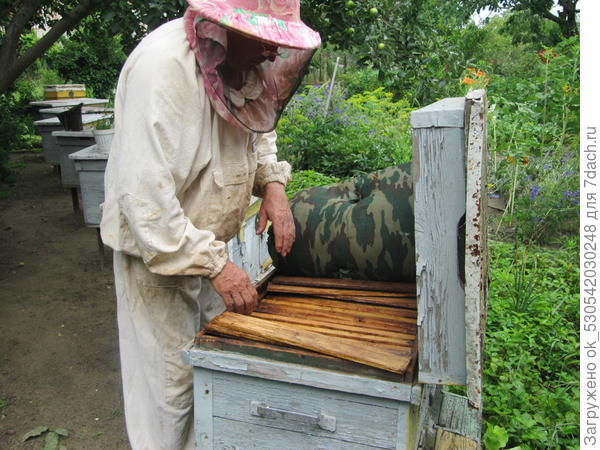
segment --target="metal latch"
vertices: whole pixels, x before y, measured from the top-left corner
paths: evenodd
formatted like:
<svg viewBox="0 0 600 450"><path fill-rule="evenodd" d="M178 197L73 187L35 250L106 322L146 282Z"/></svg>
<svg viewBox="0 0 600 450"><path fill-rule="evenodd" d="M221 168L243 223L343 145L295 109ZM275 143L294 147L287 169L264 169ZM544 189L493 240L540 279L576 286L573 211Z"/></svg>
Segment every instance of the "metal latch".
<svg viewBox="0 0 600 450"><path fill-rule="evenodd" d="M314 415L305 414L267 406L265 403L258 401L250 401L250 415L270 419L278 419L289 420L311 425L316 426L326 431L335 432L336 426L336 417L323 414Z"/></svg>

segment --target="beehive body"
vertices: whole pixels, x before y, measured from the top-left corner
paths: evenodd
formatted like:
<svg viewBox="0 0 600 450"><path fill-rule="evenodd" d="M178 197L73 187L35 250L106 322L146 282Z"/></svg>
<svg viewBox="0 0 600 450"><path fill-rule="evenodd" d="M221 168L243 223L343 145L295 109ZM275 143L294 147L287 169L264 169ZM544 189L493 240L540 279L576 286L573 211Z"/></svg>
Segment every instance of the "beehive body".
<svg viewBox="0 0 600 450"><path fill-rule="evenodd" d="M481 339L483 326L479 321L485 308L486 260L478 257L484 247L485 225L480 221L483 201L485 142L478 148L472 141L473 129L479 127L475 137L482 140L485 118L485 93L479 96L444 100L419 111L413 116L415 207L415 225L418 316L415 320L419 331L419 370L401 375L301 350L245 340L207 336L199 337L195 346L184 353L184 357L194 368L195 424L196 445L198 449L254 448L259 449L357 449L478 448L481 414L481 346L472 342ZM465 384L469 380L469 399L443 393L435 384ZM259 252L240 249L247 258L258 258ZM465 314L480 318L466 323Z"/></svg>

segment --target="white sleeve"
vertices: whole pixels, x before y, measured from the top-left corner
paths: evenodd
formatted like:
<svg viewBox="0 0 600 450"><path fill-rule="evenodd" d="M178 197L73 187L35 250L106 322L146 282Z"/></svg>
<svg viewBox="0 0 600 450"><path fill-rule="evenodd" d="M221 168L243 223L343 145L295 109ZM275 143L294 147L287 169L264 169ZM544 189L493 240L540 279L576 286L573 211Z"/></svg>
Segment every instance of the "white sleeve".
<svg viewBox="0 0 600 450"><path fill-rule="evenodd" d="M257 168L253 190L253 194L257 196L262 197L263 192L266 185L271 182L279 182L285 186L291 177L291 166L285 161L277 161L277 150L276 141L277 137L275 131L258 135L257 140L255 144L257 153Z"/></svg>
<svg viewBox="0 0 600 450"><path fill-rule="evenodd" d="M120 81L124 85L117 97L116 136L118 143L115 166L111 187L114 191L111 196L117 201L120 214L126 221L126 226L142 258L150 271L164 275L197 275L212 278L220 272L228 259L226 243L216 240L212 232L196 228L186 216L177 196L198 157L199 138L195 140L193 133L202 134L202 124L211 121L198 120L199 111L190 111L188 96L198 95L194 81L195 73L190 74L185 65L176 58L161 57L151 58L146 55L137 59ZM206 149L208 162L210 158L210 149Z"/></svg>

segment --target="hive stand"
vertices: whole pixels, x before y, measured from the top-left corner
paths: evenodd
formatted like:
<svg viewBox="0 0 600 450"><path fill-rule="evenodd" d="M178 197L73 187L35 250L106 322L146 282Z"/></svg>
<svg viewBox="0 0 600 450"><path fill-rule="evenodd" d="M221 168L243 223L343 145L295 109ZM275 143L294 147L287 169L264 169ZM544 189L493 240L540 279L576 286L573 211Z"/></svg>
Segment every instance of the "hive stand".
<svg viewBox="0 0 600 450"><path fill-rule="evenodd" d="M484 213L485 206L486 102L484 91L474 91L465 98L445 99L412 113L415 199L418 307L418 372L403 376L332 358L317 357L309 352L282 347L275 352L271 346L241 340L201 339L182 353L184 360L194 367L194 424L197 449L259 449L263 450L300 449L479 449L481 416L481 366L487 292L487 258ZM445 393L441 387L447 384L467 384L468 398ZM245 256L260 266L262 253L253 250Z"/></svg>

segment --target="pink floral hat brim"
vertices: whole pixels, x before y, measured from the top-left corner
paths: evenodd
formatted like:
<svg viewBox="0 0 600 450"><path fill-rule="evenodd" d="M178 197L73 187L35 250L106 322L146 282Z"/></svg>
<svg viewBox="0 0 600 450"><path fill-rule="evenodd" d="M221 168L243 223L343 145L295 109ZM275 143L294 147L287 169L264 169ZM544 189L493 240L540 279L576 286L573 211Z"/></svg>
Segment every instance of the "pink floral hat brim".
<svg viewBox="0 0 600 450"><path fill-rule="evenodd" d="M187 0L190 7L204 19L253 38L259 39L277 46L305 49L317 49L321 43L320 35L302 22L299 16L299 0Z"/></svg>

